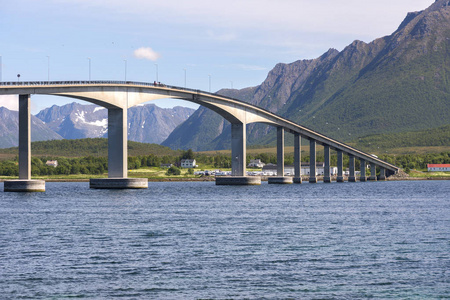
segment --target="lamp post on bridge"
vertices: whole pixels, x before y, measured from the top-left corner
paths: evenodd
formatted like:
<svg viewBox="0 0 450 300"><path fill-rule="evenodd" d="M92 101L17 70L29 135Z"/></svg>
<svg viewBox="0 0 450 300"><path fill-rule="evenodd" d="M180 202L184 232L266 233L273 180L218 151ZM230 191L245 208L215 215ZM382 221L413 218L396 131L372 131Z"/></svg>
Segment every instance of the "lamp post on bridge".
<svg viewBox="0 0 450 300"><path fill-rule="evenodd" d="M184 68L184 88L186 88L187 87L186 82L186 68Z"/></svg>
<svg viewBox="0 0 450 300"><path fill-rule="evenodd" d="M2 80L2 57L0 54L0 83Z"/></svg>
<svg viewBox="0 0 450 300"><path fill-rule="evenodd" d="M158 83L159 82L158 77L158 64L154 63L156 64L154 64L156 68L156 82Z"/></svg>
<svg viewBox="0 0 450 300"><path fill-rule="evenodd" d="M125 77L124 75L125 81L126 83L127 79L127 60L124 60L125 64L125 75L124 73Z"/></svg>
<svg viewBox="0 0 450 300"><path fill-rule="evenodd" d="M47 56L48 62L48 83L50 80L49 81L50 78L50 56Z"/></svg>
<svg viewBox="0 0 450 300"><path fill-rule="evenodd" d="M209 76L209 91L211 94L211 75L207 75Z"/></svg>
<svg viewBox="0 0 450 300"><path fill-rule="evenodd" d="M89 62L89 81L91 81L91 58L89 58L91 57L87 58Z"/></svg>

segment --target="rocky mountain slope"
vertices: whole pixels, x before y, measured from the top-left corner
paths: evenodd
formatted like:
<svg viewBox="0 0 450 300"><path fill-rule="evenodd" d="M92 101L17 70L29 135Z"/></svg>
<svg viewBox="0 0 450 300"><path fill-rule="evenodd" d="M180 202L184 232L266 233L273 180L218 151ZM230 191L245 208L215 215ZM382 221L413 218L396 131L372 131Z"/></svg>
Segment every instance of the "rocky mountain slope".
<svg viewBox="0 0 450 300"><path fill-rule="evenodd" d="M107 129L108 123L107 114L107 110L97 105L84 105L76 102L62 106L55 105L39 112L36 116L48 125L52 129L66 139L92 138L101 137L107 137ZM176 107L169 109L161 108L153 104L144 105L133 107L128 110L128 139L134 141L148 143L161 143L176 127L187 119L195 110L183 107Z"/></svg>
<svg viewBox="0 0 450 300"><path fill-rule="evenodd" d="M429 129L450 124L450 0L438 0L426 10L409 14L394 33L367 43L357 40L341 51L331 49L318 58L310 60L301 60L288 64L278 64L269 73L265 81L260 86L238 90L222 90L217 93L240 99L262 107L303 125L337 139L347 141L371 134L404 132ZM228 122L205 108L200 108L183 125L178 127L162 144L174 148L202 150L230 148L230 131ZM275 141L274 129L264 125L249 125L248 130L248 144L264 144Z"/></svg>
<svg viewBox="0 0 450 300"><path fill-rule="evenodd" d="M0 107L0 148L6 148L11 147L18 146L18 111L12 111L4 107ZM34 116L31 116L31 140L34 141L52 140L57 139L62 139L62 137L53 131L49 128L40 120Z"/></svg>

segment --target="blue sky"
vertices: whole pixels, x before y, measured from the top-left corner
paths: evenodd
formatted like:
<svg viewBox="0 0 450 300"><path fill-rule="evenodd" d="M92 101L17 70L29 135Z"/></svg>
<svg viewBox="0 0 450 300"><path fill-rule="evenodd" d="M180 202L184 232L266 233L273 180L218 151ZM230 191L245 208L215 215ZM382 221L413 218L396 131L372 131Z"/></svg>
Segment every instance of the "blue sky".
<svg viewBox="0 0 450 300"><path fill-rule="evenodd" d="M157 74L160 82L171 85L184 86L186 77L187 87L208 91L211 77L211 91L232 87L238 89L260 84L266 77L268 72L279 62L288 63L303 59L312 59L318 57L330 48L342 49L356 39L369 42L376 38L388 35L395 31L408 12L426 9L434 0L273 0L188 0L126 0L0 0L0 48L2 81L17 81L17 74L21 74L20 81L72 80L89 80L89 61L92 80L124 80L126 75L127 80L153 82ZM74 101L67 98L47 96L32 96L33 113L55 104L60 105ZM17 101L15 97L0 97L0 105L15 109ZM155 103L163 108L179 104L190 106L188 102L177 102L173 100L163 100Z"/></svg>

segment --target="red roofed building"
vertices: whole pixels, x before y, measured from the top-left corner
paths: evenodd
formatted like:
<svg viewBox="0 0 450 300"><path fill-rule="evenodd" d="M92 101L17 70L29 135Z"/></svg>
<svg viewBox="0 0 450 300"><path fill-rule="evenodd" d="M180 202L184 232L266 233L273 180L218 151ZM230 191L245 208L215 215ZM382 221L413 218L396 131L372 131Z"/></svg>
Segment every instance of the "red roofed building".
<svg viewBox="0 0 450 300"><path fill-rule="evenodd" d="M427 164L428 171L430 172L435 171L439 171L450 172L450 164Z"/></svg>

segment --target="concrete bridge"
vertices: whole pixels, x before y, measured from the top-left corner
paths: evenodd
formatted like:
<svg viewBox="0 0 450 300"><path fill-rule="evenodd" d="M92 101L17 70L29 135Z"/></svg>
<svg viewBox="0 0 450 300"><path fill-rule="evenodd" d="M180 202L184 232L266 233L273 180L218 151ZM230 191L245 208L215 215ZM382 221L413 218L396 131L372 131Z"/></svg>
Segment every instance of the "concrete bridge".
<svg viewBox="0 0 450 300"><path fill-rule="evenodd" d="M99 105L108 109L108 179L91 179L90 188L147 188L148 184L147 179L127 178L127 108L153 100L164 98L176 98L196 103L215 111L231 123L232 177L217 178L216 184L260 184L260 177L246 177L246 125L253 123L262 123L277 127L277 174L284 174L284 141L285 131L295 135L294 156L295 178L282 176L270 178L268 183L301 183L300 171L301 163L301 138L309 139L310 148L310 183L317 183L316 170L316 144L324 145L325 163L324 182L331 182L330 169L330 150L336 151L338 162L337 182L343 182L343 154L349 155L349 174L348 181L355 182L355 158L360 160L361 172L360 181L377 180L377 167L380 172L379 180L384 180L388 175L398 172L398 167L381 160L375 156L366 153L281 117L271 112L242 101L198 90L147 83L123 81L48 81L44 82L0 82L0 95L19 95L19 180L5 181L5 191L22 191L45 190L45 182L40 180L31 180L30 100L32 94L72 97ZM371 168L371 176L367 178L365 172L368 163Z"/></svg>

